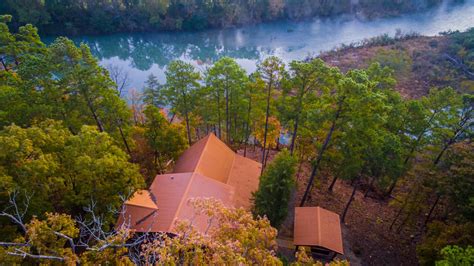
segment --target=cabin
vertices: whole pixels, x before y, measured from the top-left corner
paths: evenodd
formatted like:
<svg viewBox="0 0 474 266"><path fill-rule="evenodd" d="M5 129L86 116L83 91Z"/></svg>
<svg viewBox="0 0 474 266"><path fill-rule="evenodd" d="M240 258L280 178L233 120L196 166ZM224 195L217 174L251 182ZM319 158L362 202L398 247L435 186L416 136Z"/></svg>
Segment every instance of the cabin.
<svg viewBox="0 0 474 266"><path fill-rule="evenodd" d="M193 219L193 223L197 230L204 232L207 227L207 217L196 217L193 209L186 204L190 198L213 198L221 200L224 205L231 207L241 207L250 210L252 193L258 189L261 164L237 154L212 133L189 147L177 161L172 173L157 175L148 190L137 191L131 198L124 203L123 212L118 221L118 226L125 223L137 232L157 232L174 233L174 225L177 220Z"/></svg>
<svg viewBox="0 0 474 266"><path fill-rule="evenodd" d="M299 246L310 247L313 258L320 260L329 261L333 260L335 256L339 254L344 255L343 247L341 227L339 215L335 213L320 207L295 207L294 228L294 243L297 251Z"/></svg>

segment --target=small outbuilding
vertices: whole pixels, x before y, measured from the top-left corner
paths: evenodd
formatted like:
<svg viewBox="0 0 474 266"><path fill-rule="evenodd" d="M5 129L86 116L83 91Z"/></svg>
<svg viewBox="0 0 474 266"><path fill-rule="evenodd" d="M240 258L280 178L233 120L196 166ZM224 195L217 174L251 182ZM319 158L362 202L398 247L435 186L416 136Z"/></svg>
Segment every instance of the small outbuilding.
<svg viewBox="0 0 474 266"><path fill-rule="evenodd" d="M339 215L335 213L320 207L295 207L294 230L294 244L297 250L299 246L311 247L312 256L317 259L331 260L338 254L343 255L342 233Z"/></svg>

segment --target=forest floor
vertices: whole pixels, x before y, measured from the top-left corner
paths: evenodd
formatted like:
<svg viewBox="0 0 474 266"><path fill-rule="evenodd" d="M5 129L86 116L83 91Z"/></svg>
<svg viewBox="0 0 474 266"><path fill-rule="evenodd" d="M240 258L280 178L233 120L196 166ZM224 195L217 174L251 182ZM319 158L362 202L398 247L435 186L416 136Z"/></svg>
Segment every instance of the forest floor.
<svg viewBox="0 0 474 266"><path fill-rule="evenodd" d="M370 195L364 199L364 191L358 190L346 218L345 222L342 226L345 256L337 256L341 259L347 259L353 265L417 265L416 246L409 231L402 230L399 234L389 230L390 225L397 209L390 205L388 200L381 200ZM305 206L319 206L339 214L341 214L352 192L352 186L347 182L338 180L332 193L327 190L331 180L320 175ZM293 250L287 248L291 242L293 235L294 208L290 208L288 218L279 230L279 242L283 243L278 252L287 257L293 256ZM297 190L290 206L298 206L304 192L311 169L309 163L303 166L297 180ZM249 148L247 152L248 158L258 161L261 156L260 148ZM271 151L268 161L272 160L277 151ZM240 149L239 154L244 155Z"/></svg>
<svg viewBox="0 0 474 266"><path fill-rule="evenodd" d="M367 45L360 47L351 47L322 53L319 57L329 65L338 67L344 72L356 68L367 68L373 61L378 61L395 69L396 88L405 98L418 98L427 94L431 88L451 86L461 92L468 92L474 84L462 71L446 59L449 50L450 42L450 36L440 36L430 37L420 36L398 41L392 44L384 45ZM397 232L389 229L398 209L391 204L391 199L379 195L373 192L364 197L364 193L367 185L362 184L356 193L355 198L348 212L345 222L342 226L344 251L345 255L340 257L349 260L352 265L417 265L416 244L422 235L419 229L420 223L410 226L406 226ZM311 194L305 206L319 206L337 213L341 214L350 197L353 187L349 182L338 180L332 192L327 190L333 177L325 173L320 173L316 178ZM284 256L291 259L295 253L292 246L294 214L294 207L298 206L306 187L311 170L310 163L304 163L297 178L297 187L290 205L288 217L279 230L278 242L280 246L279 253ZM247 157L260 162L261 150L250 147L247 151ZM269 157L268 162L272 160L277 151L272 150ZM241 149L238 154L244 154Z"/></svg>

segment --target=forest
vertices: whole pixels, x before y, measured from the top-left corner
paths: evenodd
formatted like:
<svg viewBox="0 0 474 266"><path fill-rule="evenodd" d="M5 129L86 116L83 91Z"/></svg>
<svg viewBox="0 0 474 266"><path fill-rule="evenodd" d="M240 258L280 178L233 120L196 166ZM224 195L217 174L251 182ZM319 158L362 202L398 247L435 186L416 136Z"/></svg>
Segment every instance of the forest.
<svg viewBox="0 0 474 266"><path fill-rule="evenodd" d="M166 69L166 83L160 83L155 75L150 76L142 93L131 91L127 101L121 98L121 87L99 63L85 43L78 46L66 37L60 37L48 46L43 43L36 27L24 22L34 22L46 32L51 18L71 18L66 14L79 7L84 12L130 10L147 15L147 1L73 1L69 10L49 10L48 1L38 1L39 9L28 8L29 15L20 5L25 1L6 1L6 8L14 8L15 17L4 15L0 17L0 238L0 260L8 264L23 263L104 264L158 263L171 264L217 264L231 261L245 264L306 265L317 264L301 249L290 262L275 250L278 230L284 230L292 193L296 189L296 206L309 206L321 195L335 195L342 185L351 191L342 204L341 222L350 224L354 211L367 208L360 199L375 198L379 205L392 209L391 214L369 218L392 237L409 235L411 245L416 245L416 263L423 265L469 265L473 263L474 240L473 117L474 30L447 33L446 63L453 66L440 87L430 88L417 97L402 96L397 86L406 62L390 52L377 53L377 59L362 68L339 69L316 57L286 64L278 57L270 56L259 62L256 72L248 74L232 57L222 57L203 72L186 62L175 60ZM265 166L258 190L255 194L253 213L239 209L229 210L220 203L209 199L191 202L196 209L213 215L220 224L210 237L187 231L187 223L180 225L181 237L160 236L160 240L149 240L147 235L136 235L126 228L114 227L121 205L133 192L150 184L156 174L166 173L186 148L209 133L213 133L228 145L245 156L253 156ZM180 3L167 2L166 7L155 6L164 13L158 18L147 17L145 26L129 23L121 28L101 20L103 32L110 32L107 27L120 30L145 29L153 23L167 27L167 21L176 21L175 13L192 15L203 11L176 12ZM262 8L271 14L253 14L260 20L276 17L285 9L285 1L264 2L277 10ZM86 16L92 20L80 25L71 22L69 30L80 31L92 25L95 16ZM222 20L221 13L209 12L218 16L205 22L217 26ZM101 5L117 5L120 9L94 8L91 2ZM347 261L335 261L331 265L347 265ZM196 10L210 4L198 2ZM243 7L260 2L244 1ZM220 10L225 14L223 6L209 5Z"/></svg>
<svg viewBox="0 0 474 266"><path fill-rule="evenodd" d="M385 0L361 0L357 1L345 0L330 1L320 0L316 1L276 0L267 0L257 1L251 0L225 1L195 0L191 1L175 0L159 0L155 1L145 0L72 0L5 0L0 2L0 14L10 14L14 16L12 23L16 27L29 23L34 24L42 34L100 34L107 33L168 30L172 31L181 30L189 31L220 27L226 27L282 19L299 20L316 16L325 17L343 14L355 14L359 16L371 18L385 16L393 16L427 9L442 4L442 0L397 1ZM454 0L454 2L463 2L463 0Z"/></svg>

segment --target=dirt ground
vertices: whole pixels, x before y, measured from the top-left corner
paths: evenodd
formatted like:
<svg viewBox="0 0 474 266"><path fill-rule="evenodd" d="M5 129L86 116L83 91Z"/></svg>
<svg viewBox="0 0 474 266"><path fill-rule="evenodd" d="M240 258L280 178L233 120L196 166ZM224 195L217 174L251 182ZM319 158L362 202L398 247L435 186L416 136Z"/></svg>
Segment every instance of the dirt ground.
<svg viewBox="0 0 474 266"><path fill-rule="evenodd" d="M363 191L358 190L345 221L342 226L345 256L337 256L341 259L347 259L353 265L417 265L416 252L415 246L408 232L402 232L398 234L389 230L390 223L395 215L395 209L388 204L388 202L369 197L364 198ZM352 191L352 185L343 181L337 181L332 193L327 190L331 179L318 176L318 183L313 189L310 197L305 206L320 206L340 214L348 200ZM295 206L299 205L306 186L310 171L310 165L303 165L302 170L297 178L297 189L291 204ZM293 233L294 208L291 208L288 217L279 232L279 239L285 242L291 241ZM247 157L257 161L261 158L261 152L259 148L247 150ZM293 251L280 247L280 252L285 256L293 256ZM269 163L277 152L271 151ZM242 150L237 153L243 154Z"/></svg>
<svg viewBox="0 0 474 266"><path fill-rule="evenodd" d="M429 37L421 36L413 39L403 40L399 41L395 44L391 45L364 47L348 48L338 51L333 51L322 53L319 57L329 65L338 67L344 72L356 68L365 68L369 66L373 58L381 49L388 50L397 50L406 52L412 61L410 68L407 73L394 73L397 80L396 88L404 97L411 98L417 98L427 94L430 88L440 86L444 86L453 85L452 82L448 82L438 73L447 73L454 67L445 61L442 56L447 45L447 36L441 36Z"/></svg>

